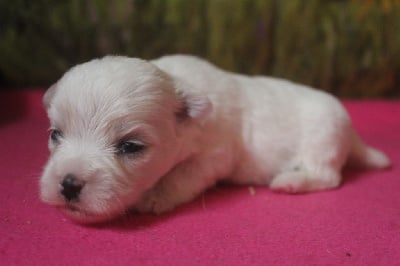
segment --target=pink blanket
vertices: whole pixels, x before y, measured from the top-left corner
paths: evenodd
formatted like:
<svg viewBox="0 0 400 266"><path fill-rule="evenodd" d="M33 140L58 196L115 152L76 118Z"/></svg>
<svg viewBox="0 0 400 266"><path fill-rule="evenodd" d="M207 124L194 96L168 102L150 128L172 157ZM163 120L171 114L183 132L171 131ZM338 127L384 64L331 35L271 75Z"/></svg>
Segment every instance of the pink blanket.
<svg viewBox="0 0 400 266"><path fill-rule="evenodd" d="M304 195L275 194L263 187L220 187L212 189L196 200L168 214L159 216L145 215L133 215L124 219L99 226L81 226L68 221L56 210L40 202L38 198L38 178L48 155L47 146L47 131L48 123L41 105L42 91L28 91L20 93L0 93L0 265L7 265L400 265L400 101L344 101L345 105L353 118L354 124L366 142L383 150L390 156L394 164L391 170L362 172L346 171L343 186L336 190Z"/></svg>

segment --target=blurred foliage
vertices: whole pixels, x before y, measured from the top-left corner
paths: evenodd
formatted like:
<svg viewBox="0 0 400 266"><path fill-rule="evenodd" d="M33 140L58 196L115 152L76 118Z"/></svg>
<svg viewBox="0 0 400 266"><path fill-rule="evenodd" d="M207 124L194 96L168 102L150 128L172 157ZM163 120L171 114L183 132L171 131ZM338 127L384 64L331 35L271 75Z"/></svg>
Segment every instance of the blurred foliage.
<svg viewBox="0 0 400 266"><path fill-rule="evenodd" d="M198 0L34 0L0 0L0 87L46 86L58 79L63 72L74 64L107 54L122 54L149 59L165 54L178 53L187 53L199 55L226 69L249 74L264 74L286 78L321 88L343 97L400 97L400 0Z"/></svg>

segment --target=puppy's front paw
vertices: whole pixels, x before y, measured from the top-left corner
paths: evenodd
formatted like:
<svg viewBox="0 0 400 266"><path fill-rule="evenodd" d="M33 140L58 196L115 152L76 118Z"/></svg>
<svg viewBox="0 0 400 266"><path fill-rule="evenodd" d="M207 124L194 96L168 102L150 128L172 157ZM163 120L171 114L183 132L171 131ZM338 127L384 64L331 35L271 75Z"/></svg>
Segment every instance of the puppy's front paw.
<svg viewBox="0 0 400 266"><path fill-rule="evenodd" d="M174 209L175 205L167 195L156 189L154 189L149 191L139 200L140 201L136 204L135 208L138 212L143 213L150 213L161 214L169 211L173 209Z"/></svg>

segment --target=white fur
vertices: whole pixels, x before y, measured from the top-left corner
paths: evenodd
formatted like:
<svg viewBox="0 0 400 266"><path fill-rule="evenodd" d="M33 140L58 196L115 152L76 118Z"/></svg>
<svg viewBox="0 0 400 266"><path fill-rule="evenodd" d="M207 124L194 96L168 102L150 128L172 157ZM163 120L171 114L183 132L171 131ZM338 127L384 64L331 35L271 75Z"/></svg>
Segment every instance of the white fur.
<svg viewBox="0 0 400 266"><path fill-rule="evenodd" d="M337 100L326 93L283 80L264 77L250 77L223 71L205 61L194 57L177 55L164 57L150 62L124 57L107 57L76 66L69 71L46 93L44 100L51 123L51 127L62 131L62 137L57 144L49 140L51 155L41 178L41 198L46 202L58 207L74 220L82 222L96 222L114 217L131 208L144 212L161 213L172 209L179 204L189 201L220 180L240 184L268 185L272 190L294 193L300 193L333 188L340 184L342 167L349 161L365 166L379 168L387 167L390 163L385 155L364 145L353 130L347 113ZM84 184L77 201L69 202L60 193L62 181L67 174L73 174ZM142 143L147 146L141 154L127 155L116 154L116 146L122 138Z"/></svg>

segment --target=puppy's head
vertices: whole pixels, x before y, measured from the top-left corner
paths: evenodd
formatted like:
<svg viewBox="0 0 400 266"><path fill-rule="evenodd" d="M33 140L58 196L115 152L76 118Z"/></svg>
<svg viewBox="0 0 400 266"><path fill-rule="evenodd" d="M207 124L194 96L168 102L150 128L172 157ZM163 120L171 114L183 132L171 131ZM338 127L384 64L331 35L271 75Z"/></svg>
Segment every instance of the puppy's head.
<svg viewBox="0 0 400 266"><path fill-rule="evenodd" d="M46 92L44 99L51 125L50 129L49 146L51 154L40 180L41 199L45 202L58 207L69 217L79 222L93 222L102 221L124 213L126 209L133 206L142 195L179 162L182 149L183 128L203 117L209 109L210 105L206 97L182 89L182 85L152 64L143 60L121 57L105 57L74 67Z"/></svg>

